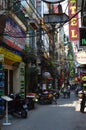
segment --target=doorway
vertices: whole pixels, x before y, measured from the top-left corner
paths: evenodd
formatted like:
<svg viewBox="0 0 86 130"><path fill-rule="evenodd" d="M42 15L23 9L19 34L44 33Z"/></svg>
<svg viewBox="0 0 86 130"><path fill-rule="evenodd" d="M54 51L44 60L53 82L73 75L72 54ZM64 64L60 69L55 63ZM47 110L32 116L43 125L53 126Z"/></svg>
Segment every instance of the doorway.
<svg viewBox="0 0 86 130"><path fill-rule="evenodd" d="M5 87L4 91L5 95L9 95L7 94L13 93L13 70L4 69L6 70L4 70L5 80Z"/></svg>

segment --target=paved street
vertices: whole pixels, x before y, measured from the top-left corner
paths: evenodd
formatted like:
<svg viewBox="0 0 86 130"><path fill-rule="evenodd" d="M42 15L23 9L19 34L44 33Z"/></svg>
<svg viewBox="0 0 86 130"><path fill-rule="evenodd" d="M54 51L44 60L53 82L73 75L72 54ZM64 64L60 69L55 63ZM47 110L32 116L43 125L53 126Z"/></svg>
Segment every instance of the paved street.
<svg viewBox="0 0 86 130"><path fill-rule="evenodd" d="M79 102L75 97L73 93L72 94L70 99L64 99L62 98L58 99L58 101L57 105L54 104L50 105L37 105L35 110L32 110L28 112L28 118L26 119L12 118L14 117L9 116L9 120L12 124L8 126L6 126L2 125L2 130L86 130L86 116L85 112L84 114L79 112ZM1 121L3 122L6 120Z"/></svg>

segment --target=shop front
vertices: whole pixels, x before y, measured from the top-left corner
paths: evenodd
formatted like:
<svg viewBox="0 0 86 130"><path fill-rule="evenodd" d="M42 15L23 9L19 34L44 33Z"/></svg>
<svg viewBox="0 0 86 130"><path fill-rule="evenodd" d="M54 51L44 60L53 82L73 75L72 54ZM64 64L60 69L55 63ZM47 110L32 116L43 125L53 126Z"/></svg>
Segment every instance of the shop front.
<svg viewBox="0 0 86 130"><path fill-rule="evenodd" d="M0 96L5 95L7 95L11 93L16 93L20 92L22 95L23 97L24 95L25 88L24 77L25 77L24 74L24 63L22 61L22 57L13 53L6 49L2 47L0 47Z"/></svg>
<svg viewBox="0 0 86 130"><path fill-rule="evenodd" d="M10 17L8 16L2 15L0 21L0 25L1 25L0 29L0 33L4 35L0 35L0 95L7 95L11 93L18 93L20 92L23 97L25 94L25 74L24 76L25 70L25 65L22 60L21 53L21 52L24 47L26 43L26 36L25 32L14 20L10 15Z"/></svg>

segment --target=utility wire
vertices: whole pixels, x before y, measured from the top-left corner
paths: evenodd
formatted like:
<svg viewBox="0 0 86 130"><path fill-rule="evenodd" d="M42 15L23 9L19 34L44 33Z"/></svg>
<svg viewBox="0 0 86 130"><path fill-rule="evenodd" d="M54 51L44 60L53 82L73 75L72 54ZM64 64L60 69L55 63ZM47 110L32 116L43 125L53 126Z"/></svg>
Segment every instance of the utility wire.
<svg viewBox="0 0 86 130"><path fill-rule="evenodd" d="M6 35L11 36L9 37L20 38L26 38L27 37L28 38L33 37L37 37L37 34L33 35L30 34L32 33L26 33L30 35L25 37L21 36L15 36L11 34L12 35L7 34L10 32L11 33L13 32L9 31L7 32L5 32L4 35ZM67 22L62 25L61 25L54 29L56 29L56 30L60 28L65 24L67 25L69 21L70 22L72 18L73 18L80 12L82 11L80 9L75 15L70 18ZM42 33L42 35L50 33L48 30L47 33L45 32ZM1 35L2 35L4 34L0 34Z"/></svg>
<svg viewBox="0 0 86 130"><path fill-rule="evenodd" d="M82 11L80 9L76 14L69 19L66 23L68 22L73 18L80 12ZM22 38L24 37L18 36L14 36L12 35L12 37L18 38ZM65 23L61 24L58 28L55 29L57 29L63 26ZM44 34L42 35L50 33L48 31L46 33L42 33ZM32 35L33 38L35 35ZM7 31L6 33L3 35L6 35ZM33 8L31 7L30 5L31 9ZM26 34L31 34L29 33L28 33ZM30 36L29 36L27 37L32 37ZM16 1L15 4L17 3ZM11 38L11 35L9 35L10 36ZM1 33L0 35L2 35ZM25 0L25 1L26 1L27 0ZM18 2L19 2L19 1L18 0ZM12 5L12 7L13 7L13 6ZM38 15L37 16L38 18ZM8 32L9 32L9 31L8 30ZM8 34L7 33L7 35L8 35Z"/></svg>

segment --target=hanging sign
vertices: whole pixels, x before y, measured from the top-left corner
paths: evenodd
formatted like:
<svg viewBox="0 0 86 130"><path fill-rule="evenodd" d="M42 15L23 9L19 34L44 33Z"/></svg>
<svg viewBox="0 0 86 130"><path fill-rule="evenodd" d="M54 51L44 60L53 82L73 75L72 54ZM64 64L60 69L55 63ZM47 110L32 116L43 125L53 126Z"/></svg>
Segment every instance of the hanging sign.
<svg viewBox="0 0 86 130"><path fill-rule="evenodd" d="M72 18L72 19L70 20L70 22L69 22L69 39L70 39L70 41L76 41L79 40L79 37L78 37L78 28L79 28L79 22L78 22L78 14L77 15L75 15L76 14L76 0L71 0L69 1L69 6L68 6L68 14L70 18ZM75 15L75 17L73 17ZM72 17L73 17L73 18Z"/></svg>

